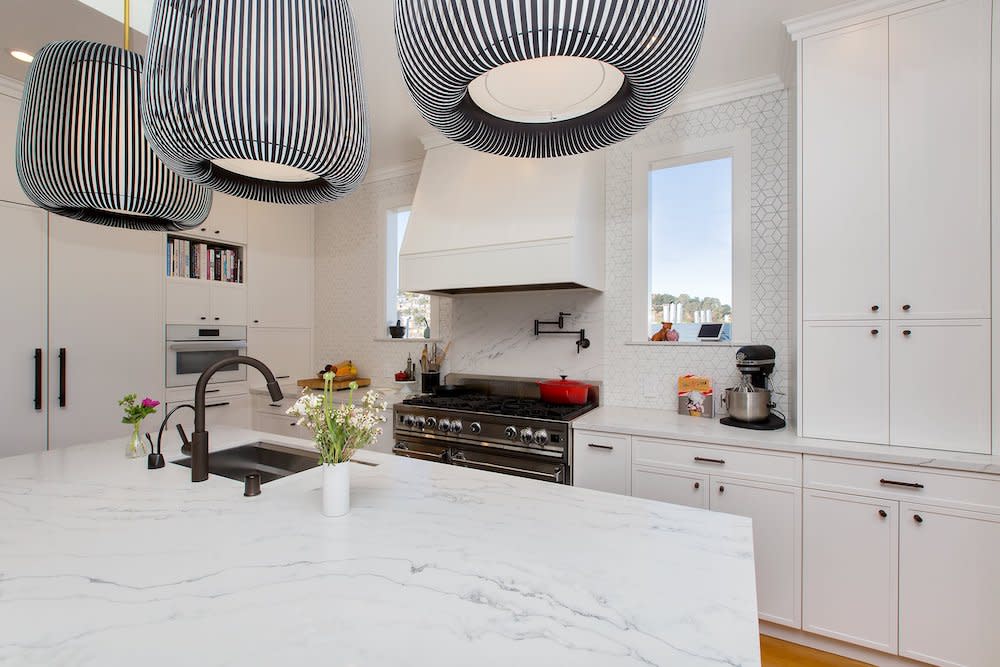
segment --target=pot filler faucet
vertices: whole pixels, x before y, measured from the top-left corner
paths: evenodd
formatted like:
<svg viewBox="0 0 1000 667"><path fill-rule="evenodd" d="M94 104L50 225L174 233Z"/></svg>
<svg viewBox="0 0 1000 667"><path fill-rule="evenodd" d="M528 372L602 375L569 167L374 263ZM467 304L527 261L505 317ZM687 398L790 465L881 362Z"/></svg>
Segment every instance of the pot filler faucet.
<svg viewBox="0 0 1000 667"><path fill-rule="evenodd" d="M221 359L204 370L198 380L195 391L195 412L194 431L191 437L191 460L192 482L207 481L209 474L208 467L209 435L206 429L206 391L209 380L220 369L242 364L256 368L265 378L271 399L275 402L281 401L284 396L271 370L262 362L254 358L243 356L235 356Z"/></svg>

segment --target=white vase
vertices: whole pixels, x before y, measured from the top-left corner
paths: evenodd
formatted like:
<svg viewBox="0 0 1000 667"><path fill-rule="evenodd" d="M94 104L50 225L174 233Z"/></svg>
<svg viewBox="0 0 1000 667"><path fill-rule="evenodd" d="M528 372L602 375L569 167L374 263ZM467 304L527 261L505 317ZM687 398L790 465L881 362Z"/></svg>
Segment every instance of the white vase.
<svg viewBox="0 0 1000 667"><path fill-rule="evenodd" d="M323 464L322 509L324 515L328 517L338 517L347 514L350 509L350 462L344 462L336 465Z"/></svg>

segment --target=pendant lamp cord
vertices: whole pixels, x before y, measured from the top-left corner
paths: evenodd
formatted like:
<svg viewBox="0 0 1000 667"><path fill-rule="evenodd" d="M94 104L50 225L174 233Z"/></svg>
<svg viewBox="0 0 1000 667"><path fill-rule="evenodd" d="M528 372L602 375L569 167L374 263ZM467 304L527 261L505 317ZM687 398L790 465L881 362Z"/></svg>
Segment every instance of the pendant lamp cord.
<svg viewBox="0 0 1000 667"><path fill-rule="evenodd" d="M124 9L123 13L124 33L123 46L126 51L130 50L130 0L124 0Z"/></svg>

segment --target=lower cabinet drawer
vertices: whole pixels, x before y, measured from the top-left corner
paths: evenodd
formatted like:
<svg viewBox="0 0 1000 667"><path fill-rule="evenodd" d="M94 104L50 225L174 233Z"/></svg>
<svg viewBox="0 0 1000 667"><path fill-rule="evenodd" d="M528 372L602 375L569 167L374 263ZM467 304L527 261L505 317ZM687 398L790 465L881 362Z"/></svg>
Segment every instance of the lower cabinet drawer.
<svg viewBox="0 0 1000 667"><path fill-rule="evenodd" d="M285 416L267 413L258 411L254 413L253 421L255 430L291 437L311 439L312 435L306 427L298 426L295 418L285 415Z"/></svg>
<svg viewBox="0 0 1000 667"><path fill-rule="evenodd" d="M1000 512L1000 479L991 479L957 471L931 470L918 467L860 462L807 455L804 459L805 487L870 496L886 496L911 501L923 502L934 501L955 504L973 509Z"/></svg>
<svg viewBox="0 0 1000 667"><path fill-rule="evenodd" d="M701 473L711 474L738 475L774 483L800 484L801 480L801 455L794 453L777 452L729 447L703 445L669 440L658 440L642 438L633 438L632 449L632 460L637 465L647 464L680 467Z"/></svg>
<svg viewBox="0 0 1000 667"><path fill-rule="evenodd" d="M594 490L627 495L631 493L630 478L630 437L583 431L574 431L572 462L573 485Z"/></svg>
<svg viewBox="0 0 1000 667"><path fill-rule="evenodd" d="M709 475L692 472L669 470L638 466L632 468L632 496L675 504L708 509Z"/></svg>

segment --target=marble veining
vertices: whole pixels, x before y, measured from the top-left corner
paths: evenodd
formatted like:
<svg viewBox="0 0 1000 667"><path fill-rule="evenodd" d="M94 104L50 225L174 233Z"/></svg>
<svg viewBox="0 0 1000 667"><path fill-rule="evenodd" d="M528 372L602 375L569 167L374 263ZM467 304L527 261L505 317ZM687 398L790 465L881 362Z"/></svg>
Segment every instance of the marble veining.
<svg viewBox="0 0 1000 667"><path fill-rule="evenodd" d="M577 429L714 444L835 457L880 463L887 463L1000 475L1000 456L943 451L797 437L792 427L777 431L756 431L725 426L717 420L690 417L670 411L636 408L602 406L573 421L573 428Z"/></svg>
<svg viewBox="0 0 1000 667"><path fill-rule="evenodd" d="M745 518L366 452L358 456L378 466L352 465L352 514L336 521L319 515L319 469L266 484L260 497L244 499L240 483L218 477L192 485L188 470L171 464L158 472L123 457L121 442L107 442L0 460L0 665L306 664L367 665L759 665L751 527ZM264 439L308 448L309 442L233 429L212 432L213 449Z"/></svg>

